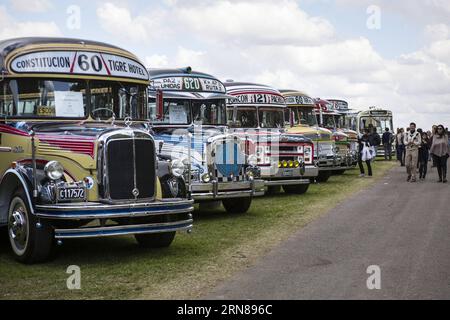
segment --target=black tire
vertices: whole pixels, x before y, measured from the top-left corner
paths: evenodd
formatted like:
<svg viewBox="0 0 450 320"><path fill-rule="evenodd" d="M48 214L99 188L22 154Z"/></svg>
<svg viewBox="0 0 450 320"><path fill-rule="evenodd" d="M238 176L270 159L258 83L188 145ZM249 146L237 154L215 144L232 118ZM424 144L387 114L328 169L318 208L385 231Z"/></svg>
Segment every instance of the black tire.
<svg viewBox="0 0 450 320"><path fill-rule="evenodd" d="M333 174L336 175L342 175L347 171L345 170L337 170L339 171L334 171Z"/></svg>
<svg viewBox="0 0 450 320"><path fill-rule="evenodd" d="M135 237L136 240L141 247L148 248L164 248L169 247L172 243L176 235L176 232L165 232L167 233L145 234L136 234ZM174 177L170 175L166 175L160 179L163 198L184 198L186 195L186 186L183 179ZM172 187L171 189L170 183L174 183L177 182L177 189L175 193Z"/></svg>
<svg viewBox="0 0 450 320"><path fill-rule="evenodd" d="M252 197L247 197L245 198L238 198L226 199L222 200L222 203L227 212L233 214L241 214L246 213L249 209L251 205L252 199Z"/></svg>
<svg viewBox="0 0 450 320"><path fill-rule="evenodd" d="M137 234L136 233L135 238L139 245L145 248L165 248L170 246L175 238L176 232L165 232L167 233L147 234Z"/></svg>
<svg viewBox="0 0 450 320"><path fill-rule="evenodd" d="M310 184L303 184L299 185L285 185L284 184L283 189L286 194L294 194L298 195L305 194L309 188Z"/></svg>
<svg viewBox="0 0 450 320"><path fill-rule="evenodd" d="M266 194L269 195L273 195L277 194L281 192L281 186L269 186L268 188L267 186L267 190Z"/></svg>
<svg viewBox="0 0 450 320"><path fill-rule="evenodd" d="M50 258L52 252L53 242L53 228L45 221L40 221L32 214L28 204L26 195L23 190L17 190L12 197L8 209L8 235L12 251L16 259L20 262L28 264L44 262ZM40 227L36 227L39 221Z"/></svg>
<svg viewBox="0 0 450 320"><path fill-rule="evenodd" d="M324 183L328 181L331 176L331 171L321 171L323 172L319 172L319 174L316 179L316 181L320 183Z"/></svg>

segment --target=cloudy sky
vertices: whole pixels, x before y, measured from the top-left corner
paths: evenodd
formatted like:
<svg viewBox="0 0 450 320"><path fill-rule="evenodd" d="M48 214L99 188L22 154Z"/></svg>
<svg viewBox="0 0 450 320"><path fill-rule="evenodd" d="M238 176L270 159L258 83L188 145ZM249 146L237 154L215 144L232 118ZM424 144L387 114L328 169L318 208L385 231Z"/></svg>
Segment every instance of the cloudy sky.
<svg viewBox="0 0 450 320"><path fill-rule="evenodd" d="M429 128L433 122L450 126L450 0L410 0L406 1L372 0L158 0L151 1L137 0L106 1L88 0L75 1L37 0L0 0L0 39L24 36L55 36L78 37L111 43L132 51L149 67L180 67L191 66L197 70L211 73L224 80L253 81L278 87L304 90L314 97L347 99L355 110L375 106L385 107L395 111L395 126L404 126L415 120L420 127Z"/></svg>

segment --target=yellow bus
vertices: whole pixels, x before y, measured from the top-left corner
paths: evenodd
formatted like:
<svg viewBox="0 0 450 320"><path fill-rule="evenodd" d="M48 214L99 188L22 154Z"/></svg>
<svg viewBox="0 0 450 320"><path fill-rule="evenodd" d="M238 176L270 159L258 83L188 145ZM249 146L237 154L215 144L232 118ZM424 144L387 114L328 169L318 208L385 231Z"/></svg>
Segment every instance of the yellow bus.
<svg viewBox="0 0 450 320"><path fill-rule="evenodd" d="M64 239L133 235L143 247L162 247L170 245L177 231L191 230L193 204L180 191L174 194L168 186L160 183L161 172L176 178L182 174L178 168L168 168L166 162L159 162L153 137L146 131L131 126L133 122L145 118L147 90L149 75L142 63L131 53L111 45L92 41L60 38L20 38L0 42L0 151L0 226L6 226L13 254L19 262L30 263L45 261L49 256L54 242L61 244Z"/></svg>

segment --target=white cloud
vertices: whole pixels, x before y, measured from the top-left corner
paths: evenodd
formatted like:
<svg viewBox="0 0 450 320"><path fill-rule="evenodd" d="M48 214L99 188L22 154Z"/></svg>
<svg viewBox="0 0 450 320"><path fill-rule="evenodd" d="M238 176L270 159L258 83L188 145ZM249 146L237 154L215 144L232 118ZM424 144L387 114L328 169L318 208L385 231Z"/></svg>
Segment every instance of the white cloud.
<svg viewBox="0 0 450 320"><path fill-rule="evenodd" d="M432 41L436 41L448 39L450 38L450 26L442 23L441 24L437 24L427 25L425 28L425 37Z"/></svg>
<svg viewBox="0 0 450 320"><path fill-rule="evenodd" d="M157 10L153 10L149 14L133 16L131 12L128 8L119 6L111 2L107 2L99 6L96 13L101 26L105 31L114 35L122 39L128 39L135 42L150 41L165 34L164 28L162 28L165 18L166 12Z"/></svg>
<svg viewBox="0 0 450 320"><path fill-rule="evenodd" d="M27 0L10 0L13 9L19 11L38 13L45 12L53 7L53 6L50 0L31 0L33 1Z"/></svg>
<svg viewBox="0 0 450 320"><path fill-rule="evenodd" d="M275 45L280 44L314 44L332 38L334 34L334 29L328 21L319 17L311 17L298 6L297 2L291 0L273 1L241 1L220 0L211 2L202 2L197 7L189 1L189 5L172 7L179 20L189 29L211 40L232 42L245 45L250 43Z"/></svg>
<svg viewBox="0 0 450 320"><path fill-rule="evenodd" d="M166 55L162 55L154 54L155 55L147 56L146 55L144 62L145 62L145 66L151 68L159 68L168 67L169 65L169 60L167 56Z"/></svg>
<svg viewBox="0 0 450 320"><path fill-rule="evenodd" d="M17 21L10 16L7 11L5 7L0 6L0 40L19 37L38 36L61 36L62 34L56 23L52 22L21 22Z"/></svg>

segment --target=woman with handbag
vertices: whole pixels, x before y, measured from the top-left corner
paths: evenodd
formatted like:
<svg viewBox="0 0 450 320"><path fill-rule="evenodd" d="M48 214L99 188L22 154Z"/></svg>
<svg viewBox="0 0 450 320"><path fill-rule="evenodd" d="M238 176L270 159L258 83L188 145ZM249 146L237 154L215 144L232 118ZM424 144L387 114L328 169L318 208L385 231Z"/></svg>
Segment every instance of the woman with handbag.
<svg viewBox="0 0 450 320"><path fill-rule="evenodd" d="M371 178L373 174L371 164L372 159L375 157L375 151L370 141L371 140L370 135L370 133L368 129L364 129L364 133L358 140L359 146L359 150L358 163L360 170L360 177L364 177L365 176L365 172L363 164L364 161L366 163L368 170L368 174Z"/></svg>
<svg viewBox="0 0 450 320"><path fill-rule="evenodd" d="M439 180L438 182L442 183L447 183L447 163L449 156L450 151L449 148L449 144L445 129L443 125L439 125L436 130L436 134L433 136L433 140L432 145L430 151L436 164L439 176Z"/></svg>

